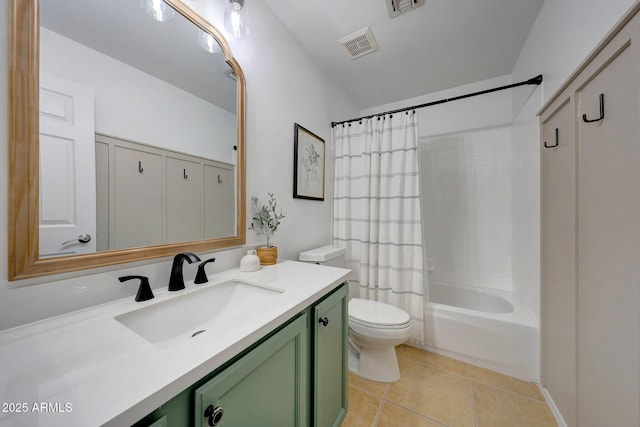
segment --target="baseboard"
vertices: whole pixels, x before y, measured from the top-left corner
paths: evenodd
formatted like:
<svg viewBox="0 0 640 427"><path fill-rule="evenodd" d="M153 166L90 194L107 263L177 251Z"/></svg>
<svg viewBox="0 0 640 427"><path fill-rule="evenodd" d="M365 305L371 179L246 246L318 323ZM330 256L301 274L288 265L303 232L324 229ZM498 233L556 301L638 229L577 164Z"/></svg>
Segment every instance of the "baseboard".
<svg viewBox="0 0 640 427"><path fill-rule="evenodd" d="M559 427L568 427L560 412L554 402L552 398L547 389L540 384L538 384L539 389L542 394L556 421Z"/></svg>

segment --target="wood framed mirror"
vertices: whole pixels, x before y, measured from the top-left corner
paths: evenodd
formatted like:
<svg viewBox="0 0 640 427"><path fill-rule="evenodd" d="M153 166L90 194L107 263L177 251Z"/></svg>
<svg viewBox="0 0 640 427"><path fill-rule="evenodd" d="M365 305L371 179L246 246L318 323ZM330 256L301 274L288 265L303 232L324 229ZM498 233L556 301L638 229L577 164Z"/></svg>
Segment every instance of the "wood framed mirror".
<svg viewBox="0 0 640 427"><path fill-rule="evenodd" d="M190 57L191 45L177 43L178 35L162 33L149 36L163 22L139 21L136 37L124 30L125 23L132 15L150 13L138 7L138 2L122 1L125 14L106 25L110 41L117 39L116 34L130 34L123 44L135 46L133 37L149 52L157 44L163 49L155 54L156 62L145 60L148 69L138 70L121 57L113 59L87 41L68 40L69 34L58 34L50 29L56 26L79 28L85 26L94 35L100 32L81 8L94 6L101 2L78 1L67 15L75 15L81 24L70 26L58 16L42 15L49 28L41 27L41 15L45 10L38 0L10 0L9 33L9 195L8 218L8 280L15 280L170 256L182 251L199 252L244 245L246 232L245 133L245 82L243 73L221 33L179 0L164 0L163 4L200 39L200 55L218 56L218 65L206 58L199 69L199 60ZM91 87L95 92L95 128L91 130L95 166L87 175L97 201L83 202L93 208L89 216L97 216L98 230L88 233L73 227L77 209L70 200L80 193L72 182L67 189L56 181L68 183L68 176L80 174L72 164L60 166L54 159L77 163L76 154L68 147L57 151L40 134L49 136L46 107L65 116L66 101L57 102L42 86L45 81L59 82L58 75L51 78L52 58L61 58L59 52L50 52L55 41L72 44L101 59L100 67L113 63L138 75L149 74L145 79L176 93L193 105L214 105L189 110L173 98L158 98L161 89L146 92L144 96L132 96L128 102L112 109L122 115L111 119L111 123L128 124L127 132L104 124L109 120L100 115L106 103L100 93L117 91ZM151 156L158 166L159 174L147 180L160 182L160 188L128 194L129 199L118 199L125 189L143 188L127 179L119 184L122 153L127 150ZM202 114L207 122L214 122L208 108L222 117L232 117L225 122L226 131L205 129L194 137L192 119ZM221 184L231 176L233 199L221 203L207 187L207 175L211 182ZM235 102L214 104L213 98L227 89L203 88L214 79L228 86L230 80ZM149 114L134 102L148 97L148 103L162 106L173 115L172 120L163 119L160 113ZM68 239L56 236L54 251L45 248L48 234L56 224L71 234ZM171 134L181 148L197 139L200 148L180 149L157 142L164 134ZM137 157L127 160L137 166L133 177L152 172L153 162L148 164ZM156 122L140 124L142 116L126 120L127 108L147 113ZM83 253L67 250L71 246L82 247L87 239L99 242L98 248ZM173 64L183 71L180 79L163 81L159 73L171 74ZM141 228L155 233L155 237L125 241ZM216 138L224 140L223 154L208 154ZM180 184L192 179L199 183L198 191L184 190ZM213 233L206 224L230 224L225 231ZM149 193L158 193L157 204L142 199L138 205L136 197L147 197ZM86 110L72 104L68 110L79 116ZM169 173L180 174L176 185L170 184ZM153 212L153 219L136 216L141 211ZM215 209L221 206L233 214L224 217ZM99 150L109 162L107 167L99 163ZM168 121L176 129L173 133L162 129ZM129 228L121 227L122 218L129 219ZM113 0L108 0L110 10L118 9ZM128 56L138 58L143 56L130 51ZM225 67L224 75L217 72L221 65ZM129 211L121 210L125 205L133 205ZM119 50L116 44L105 49ZM63 76L75 84L77 79ZM146 86L138 81L136 89ZM104 20L104 10L97 13ZM100 233L100 223L107 231ZM76 69L87 64L78 62ZM91 159L81 164L94 164ZM76 61L78 54L69 57ZM187 205L194 200L197 206Z"/></svg>

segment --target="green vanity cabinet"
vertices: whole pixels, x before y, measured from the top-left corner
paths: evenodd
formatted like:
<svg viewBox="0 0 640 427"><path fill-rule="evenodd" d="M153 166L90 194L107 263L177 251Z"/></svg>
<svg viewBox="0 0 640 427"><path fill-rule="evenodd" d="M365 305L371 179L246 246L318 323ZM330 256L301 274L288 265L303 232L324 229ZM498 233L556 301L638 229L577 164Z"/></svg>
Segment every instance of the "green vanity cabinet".
<svg viewBox="0 0 640 427"><path fill-rule="evenodd" d="M258 426L263 427L303 427L307 425L308 356L307 315L303 314L217 376L195 390L195 427L218 425L224 427Z"/></svg>
<svg viewBox="0 0 640 427"><path fill-rule="evenodd" d="M317 427L339 427L346 415L347 407L347 304L348 286L345 285L317 304L313 308L313 348L311 354L313 355L312 426Z"/></svg>
<svg viewBox="0 0 640 427"><path fill-rule="evenodd" d="M347 302L348 286L344 284L303 311L270 334L213 372L198 381L137 423L134 427L184 427L189 426L204 427L213 425L227 427L339 427L347 412Z"/></svg>

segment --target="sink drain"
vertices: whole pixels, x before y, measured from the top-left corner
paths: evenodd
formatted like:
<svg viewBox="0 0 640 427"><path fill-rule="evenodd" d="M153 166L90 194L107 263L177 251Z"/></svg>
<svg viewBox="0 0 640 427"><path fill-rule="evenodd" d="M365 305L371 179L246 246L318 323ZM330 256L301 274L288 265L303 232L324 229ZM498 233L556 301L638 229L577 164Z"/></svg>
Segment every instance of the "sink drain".
<svg viewBox="0 0 640 427"><path fill-rule="evenodd" d="M206 331L207 330L200 330L195 332L194 332L191 337L193 338L194 337Z"/></svg>

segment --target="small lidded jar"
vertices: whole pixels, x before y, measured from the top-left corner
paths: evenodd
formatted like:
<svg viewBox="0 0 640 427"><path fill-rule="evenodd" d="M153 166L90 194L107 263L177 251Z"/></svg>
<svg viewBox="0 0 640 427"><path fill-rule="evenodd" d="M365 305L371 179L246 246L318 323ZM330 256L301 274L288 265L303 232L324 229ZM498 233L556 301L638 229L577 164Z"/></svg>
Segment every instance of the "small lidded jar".
<svg viewBox="0 0 640 427"><path fill-rule="evenodd" d="M256 254L256 250L248 250L246 255L241 259L240 266L240 270L244 272L250 272L259 270L261 268L260 264L260 260Z"/></svg>

